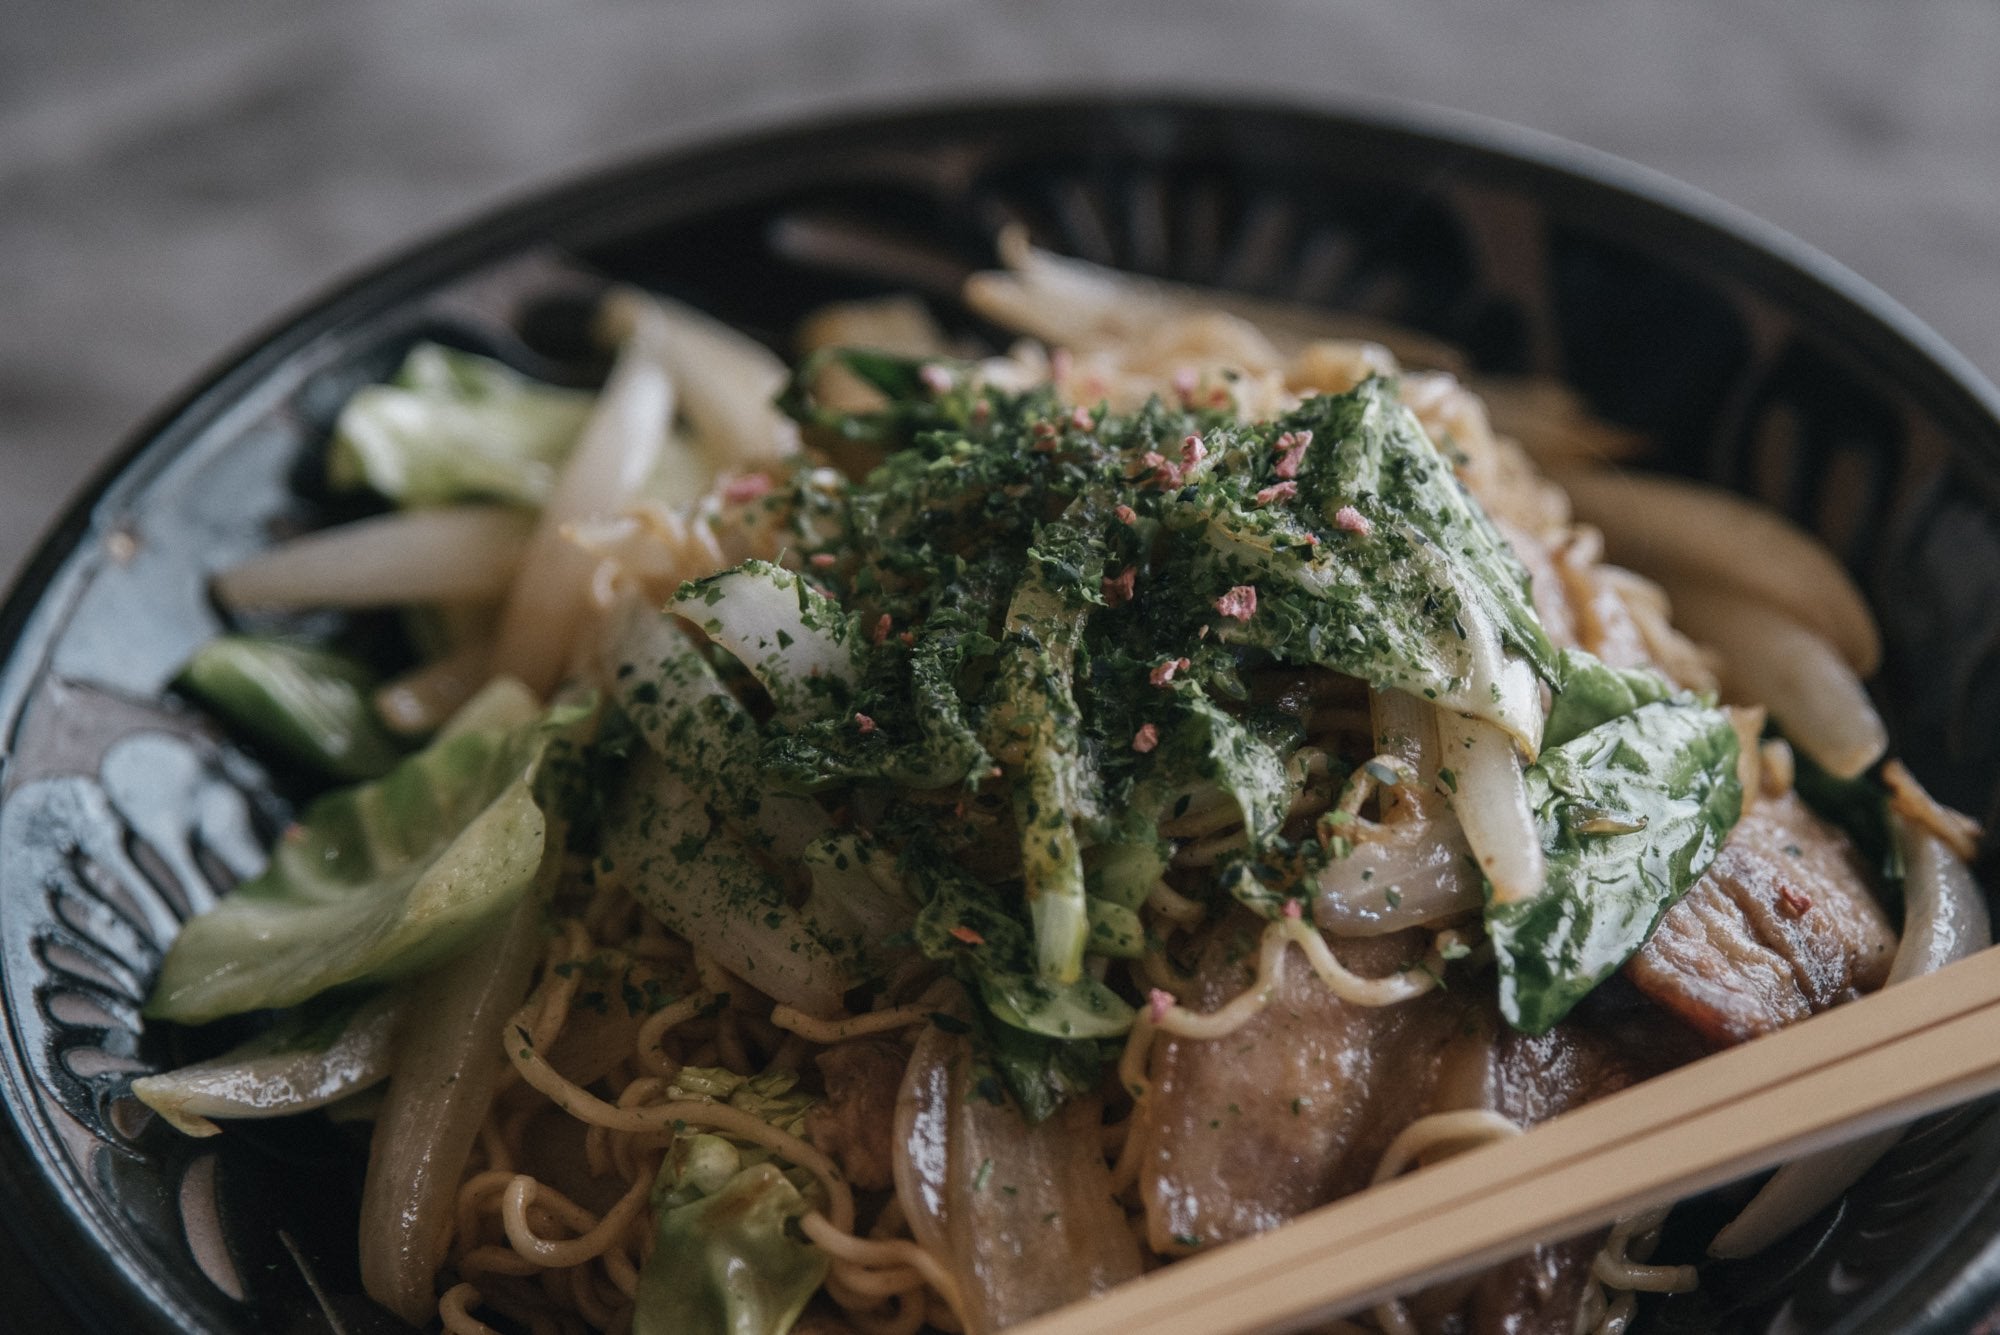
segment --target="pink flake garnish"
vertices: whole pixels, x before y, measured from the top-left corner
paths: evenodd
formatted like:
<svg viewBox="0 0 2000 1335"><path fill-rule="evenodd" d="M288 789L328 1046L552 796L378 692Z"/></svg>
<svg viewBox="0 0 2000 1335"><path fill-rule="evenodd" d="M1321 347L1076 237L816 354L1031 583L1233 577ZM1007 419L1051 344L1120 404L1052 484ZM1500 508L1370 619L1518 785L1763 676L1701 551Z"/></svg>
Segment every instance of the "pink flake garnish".
<svg viewBox="0 0 2000 1335"><path fill-rule="evenodd" d="M1255 495L1255 501L1260 506L1267 505L1277 500L1294 498L1297 494L1298 488L1296 481L1287 480L1260 489Z"/></svg>
<svg viewBox="0 0 2000 1335"><path fill-rule="evenodd" d="M1155 666L1149 674L1150 684L1156 687L1164 687L1173 680L1177 673L1191 667L1191 659L1184 657L1167 660Z"/></svg>
<svg viewBox="0 0 2000 1335"><path fill-rule="evenodd" d="M1182 469L1156 452L1148 451L1141 456L1141 463L1152 472L1154 482L1162 488L1169 489L1179 486L1182 480Z"/></svg>
<svg viewBox="0 0 2000 1335"><path fill-rule="evenodd" d="M876 729L876 723L870 716L857 712L854 717L859 733L865 736L873 733Z"/></svg>
<svg viewBox="0 0 2000 1335"><path fill-rule="evenodd" d="M1788 886L1781 886L1778 892L1778 897L1781 909L1789 916L1796 919L1805 915L1813 906L1813 899Z"/></svg>
<svg viewBox="0 0 2000 1335"><path fill-rule="evenodd" d="M1301 920L1303 915L1302 904L1298 899L1287 899L1283 905L1282 914L1286 919L1295 920Z"/></svg>
<svg viewBox="0 0 2000 1335"><path fill-rule="evenodd" d="M823 569L830 568L836 564L838 559L833 553L815 553L809 559L810 564L816 568Z"/></svg>
<svg viewBox="0 0 2000 1335"><path fill-rule="evenodd" d="M1214 606L1218 614L1246 623L1253 617L1257 606L1257 596L1255 587L1250 585L1239 585L1233 587L1215 601Z"/></svg>
<svg viewBox="0 0 2000 1335"><path fill-rule="evenodd" d="M1179 398L1184 402L1191 398L1198 386L1198 375L1192 368L1183 367L1176 370L1171 377L1171 386Z"/></svg>
<svg viewBox="0 0 2000 1335"><path fill-rule="evenodd" d="M1137 730L1131 743L1131 748L1136 752L1143 754L1152 752L1158 746L1158 729L1153 723L1146 723Z"/></svg>
<svg viewBox="0 0 2000 1335"><path fill-rule="evenodd" d="M1312 431L1288 432L1281 435L1273 445L1279 457L1274 470L1279 479L1291 479L1297 476L1304 455L1312 440Z"/></svg>
<svg viewBox="0 0 2000 1335"><path fill-rule="evenodd" d="M1089 432L1093 430L1096 424L1094 419L1085 408L1078 406L1071 411L1070 423L1075 429L1082 432Z"/></svg>
<svg viewBox="0 0 2000 1335"><path fill-rule="evenodd" d="M1199 464L1207 455L1206 445L1199 434L1190 434L1184 439L1182 449L1183 468L1190 470Z"/></svg>
<svg viewBox="0 0 2000 1335"><path fill-rule="evenodd" d="M914 644L914 633L907 630L898 634L897 638L899 642L905 646L910 646Z"/></svg>
<svg viewBox="0 0 2000 1335"><path fill-rule="evenodd" d="M983 945L985 941L984 937L974 929L963 925L953 927L949 932L952 937L968 945Z"/></svg>
<svg viewBox="0 0 2000 1335"><path fill-rule="evenodd" d="M1130 505L1120 504L1114 509L1114 514L1121 523L1131 525L1136 523L1137 514Z"/></svg>
<svg viewBox="0 0 2000 1335"><path fill-rule="evenodd" d="M1372 531L1372 522L1352 506L1342 506L1336 512L1334 518L1335 525L1344 531L1363 536L1369 535Z"/></svg>
<svg viewBox="0 0 2000 1335"><path fill-rule="evenodd" d="M723 499L731 503L740 504L754 500L770 492L775 484L769 476L759 473L751 473L734 478L723 487Z"/></svg>
<svg viewBox="0 0 2000 1335"><path fill-rule="evenodd" d="M1108 607L1117 607L1130 601L1133 597L1136 574L1136 567L1127 567L1118 576L1102 578L1100 585L1101 595Z"/></svg>
<svg viewBox="0 0 2000 1335"><path fill-rule="evenodd" d="M951 371L942 366L934 364L924 364L919 371L919 378L923 384L935 394L943 394L948 392L955 386L955 378Z"/></svg>
<svg viewBox="0 0 2000 1335"><path fill-rule="evenodd" d="M1177 1004L1176 998L1170 993L1162 989L1154 988L1148 992L1148 1015L1151 1022L1156 1025L1162 1022Z"/></svg>
<svg viewBox="0 0 2000 1335"><path fill-rule="evenodd" d="M892 619L890 614L882 613L873 629L872 636L873 643L880 645L886 640L892 628Z"/></svg>

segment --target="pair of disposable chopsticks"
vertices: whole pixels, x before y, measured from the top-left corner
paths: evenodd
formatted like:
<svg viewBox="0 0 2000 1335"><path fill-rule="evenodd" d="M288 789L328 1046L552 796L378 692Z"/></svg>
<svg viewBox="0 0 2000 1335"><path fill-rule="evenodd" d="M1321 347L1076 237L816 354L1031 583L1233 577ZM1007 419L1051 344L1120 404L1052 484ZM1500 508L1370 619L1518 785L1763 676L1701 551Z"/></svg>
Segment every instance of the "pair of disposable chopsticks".
<svg viewBox="0 0 2000 1335"><path fill-rule="evenodd" d="M1497 1141L1302 1216L1279 1229L1193 1257L1016 1329L1017 1335L1209 1335L1290 1330L1377 1304L1761 1170L1794 1157L2000 1089L2000 947L1584 1106L1514 1138Z"/></svg>

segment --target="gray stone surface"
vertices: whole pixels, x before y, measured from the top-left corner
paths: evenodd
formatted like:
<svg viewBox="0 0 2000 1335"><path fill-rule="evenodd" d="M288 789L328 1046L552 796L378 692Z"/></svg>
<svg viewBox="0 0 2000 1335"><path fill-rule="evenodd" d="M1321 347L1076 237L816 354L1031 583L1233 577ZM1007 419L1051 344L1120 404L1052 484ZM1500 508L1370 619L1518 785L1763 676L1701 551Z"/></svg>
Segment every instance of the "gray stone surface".
<svg viewBox="0 0 2000 1335"><path fill-rule="evenodd" d="M1498 116L1610 150L1694 183L1817 244L1913 308L1992 375L2000 366L2000 7L1988 0L1941 3L1577 0L1353 0L991 0L684 0L0 0L0 573L12 570L59 505L143 414L251 330L369 257L533 185L640 149L782 117L976 90L1148 87L1306 99L1403 98Z"/></svg>

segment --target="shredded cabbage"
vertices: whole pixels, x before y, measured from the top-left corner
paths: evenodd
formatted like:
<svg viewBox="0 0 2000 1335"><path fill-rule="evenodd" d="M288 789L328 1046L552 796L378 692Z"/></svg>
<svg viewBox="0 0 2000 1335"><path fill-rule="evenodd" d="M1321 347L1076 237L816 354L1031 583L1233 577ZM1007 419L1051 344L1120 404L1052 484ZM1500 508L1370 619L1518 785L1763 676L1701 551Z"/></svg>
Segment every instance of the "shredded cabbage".
<svg viewBox="0 0 2000 1335"><path fill-rule="evenodd" d="M328 479L338 489L369 488L402 506L427 506L481 498L534 508L549 498L558 469L588 417L595 396L589 392L556 387L523 376L495 360L432 343L415 345L390 384L363 387L349 399L337 422L329 456Z"/></svg>
<svg viewBox="0 0 2000 1335"><path fill-rule="evenodd" d="M318 799L278 844L269 867L184 926L168 953L146 1008L151 1017L196 1024L243 1011L293 1006L332 987L387 980L417 972L446 957L506 911L532 883L544 857L547 823L536 781L544 757L557 735L579 731L590 711L562 705L546 715L525 688L502 679L469 703L435 741L378 780Z"/></svg>

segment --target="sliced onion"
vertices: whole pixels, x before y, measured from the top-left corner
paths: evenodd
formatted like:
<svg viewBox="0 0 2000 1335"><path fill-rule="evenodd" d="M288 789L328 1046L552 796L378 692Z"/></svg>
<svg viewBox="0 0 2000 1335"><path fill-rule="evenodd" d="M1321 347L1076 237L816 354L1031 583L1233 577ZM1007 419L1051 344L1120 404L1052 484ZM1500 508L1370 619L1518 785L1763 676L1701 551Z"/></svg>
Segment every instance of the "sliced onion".
<svg viewBox="0 0 2000 1335"><path fill-rule="evenodd" d="M1100 1100L1077 1098L1040 1124L1030 1125L1010 1102L995 1103L975 1092L978 1079L969 1043L932 1028L919 1040L897 1101L893 1162L897 1191L917 1242L941 1262L956 1281L969 1335L986 1335L1104 1291L1141 1273L1139 1247L1114 1196L1112 1178L1102 1153Z"/></svg>
<svg viewBox="0 0 2000 1335"><path fill-rule="evenodd" d="M491 640L471 641L446 656L404 674L378 688L372 700L376 713L391 730L406 736L418 736L432 732L475 695L482 684L490 679Z"/></svg>
<svg viewBox="0 0 2000 1335"><path fill-rule="evenodd" d="M393 997L384 994L358 1009L332 1043L323 1049L265 1052L241 1050L154 1076L133 1080L133 1093L177 1129L193 1137L213 1136L222 1130L211 1119L247 1119L286 1116L321 1108L375 1084L388 1076L393 1052L393 1034L400 1012Z"/></svg>
<svg viewBox="0 0 2000 1335"><path fill-rule="evenodd" d="M1939 836L1899 816L1895 820L1905 855L1905 929L1888 980L1891 985L1934 971L1991 945L1991 923L1985 897L1969 868Z"/></svg>
<svg viewBox="0 0 2000 1335"><path fill-rule="evenodd" d="M496 599L505 593L522 559L535 520L526 512L501 506L462 506L407 511L360 520L299 537L252 557L216 576L214 588L221 601L236 608L369 607Z"/></svg>
<svg viewBox="0 0 2000 1335"><path fill-rule="evenodd" d="M813 590L796 573L758 561L719 574L668 605L669 610L699 626L709 638L736 657L769 692L779 721L795 725L823 715L829 702L823 688L837 681L853 687L857 676L855 656L845 637L846 620L838 605Z"/></svg>
<svg viewBox="0 0 2000 1335"><path fill-rule="evenodd" d="M1447 813L1430 820L1414 819L1374 826L1347 857L1331 862L1319 875L1313 909L1315 922L1328 932L1343 936L1376 936L1477 912L1483 901L1482 879L1473 862L1470 848L1456 818Z"/></svg>
<svg viewBox="0 0 2000 1335"><path fill-rule="evenodd" d="M1492 883L1495 900L1502 903L1531 899L1539 895L1546 881L1546 862L1524 784L1522 759L1508 733L1485 721L1440 712L1441 767L1453 770L1456 790L1451 803L1467 842L1486 878Z"/></svg>
<svg viewBox="0 0 2000 1335"><path fill-rule="evenodd" d="M1867 677L1878 668L1881 655L1880 637L1867 604L1846 572L1819 542L1768 508L1716 488L1675 479L1621 472L1585 471L1561 476L1576 514L1602 530L1610 559L1660 580L1710 583L1777 610L1832 642L1855 672Z"/></svg>
<svg viewBox="0 0 2000 1335"><path fill-rule="evenodd" d="M1746 704L1764 704L1791 742L1829 772L1844 779L1856 776L1885 754L1888 732L1851 665L1822 635L1770 607L1712 585L1673 583L1668 585L1678 623L1696 640L1705 642L1723 656L1725 694Z"/></svg>
<svg viewBox="0 0 2000 1335"><path fill-rule="evenodd" d="M502 1027L524 998L542 939L542 903L530 894L500 927L412 988L386 1099L375 1126L361 1208L358 1258L363 1285L369 1296L419 1328L429 1323L436 1311L435 1273L444 1259L463 1168L487 1112L503 1058Z"/></svg>
<svg viewBox="0 0 2000 1335"><path fill-rule="evenodd" d="M1385 345L1404 366L1456 369L1463 365L1463 354L1445 344L1383 321L1263 298L1141 277L1032 247L1023 228L1007 228L998 244L1006 271L974 274L965 284L963 295L967 305L999 324L1050 343L1077 349L1143 342L1170 321L1225 316L1244 322L1279 354L1290 355L1319 340L1362 340Z"/></svg>
<svg viewBox="0 0 2000 1335"><path fill-rule="evenodd" d="M654 330L658 339L650 349L672 377L698 442L715 468L727 471L754 470L799 453L798 427L773 405L790 376L786 366L769 349L715 318L677 301L627 288L611 294L606 303L606 325L615 332Z"/></svg>
<svg viewBox="0 0 2000 1335"><path fill-rule="evenodd" d="M740 759L742 751L756 748L756 724L747 711L701 658L677 619L633 599L614 613L615 640L610 649L611 670L605 674L613 692L650 747L692 783L716 810L738 814L756 797L754 812L737 822L769 856L789 865L801 857L807 846L833 828L825 810L809 797L764 787L752 761Z"/></svg>
<svg viewBox="0 0 2000 1335"><path fill-rule="evenodd" d="M618 513L648 479L664 450L674 411L675 387L664 367L660 347L665 335L660 319L647 317L648 307L639 306L609 378L542 513L505 605L495 652L494 671L520 679L542 694L552 688L567 663L596 561L564 536L566 527Z"/></svg>
<svg viewBox="0 0 2000 1335"><path fill-rule="evenodd" d="M1416 776L1416 789L1428 791L1436 779L1438 764L1438 739L1435 707L1401 690L1377 689L1370 692L1371 725L1377 754L1393 756ZM1381 811L1385 822L1415 814L1411 797L1401 786L1380 789Z"/></svg>
<svg viewBox="0 0 2000 1335"><path fill-rule="evenodd" d="M1898 816L1897 831L1905 853L1905 929L1886 985L1894 985L1934 971L1991 945L1991 924L1984 894L1966 865L1935 835ZM1740 1258L1767 1247L1829 1205L1864 1175L1902 1133L1894 1128L1824 1151L1779 1168L1733 1221L1714 1237L1709 1253L1720 1258Z"/></svg>
<svg viewBox="0 0 2000 1335"><path fill-rule="evenodd" d="M666 925L727 969L776 1001L817 1017L840 1013L843 995L855 982L786 899L783 886L754 859L739 839L725 828L713 827L704 802L668 770L665 762L648 750L632 765L606 826L602 854L632 894Z"/></svg>

